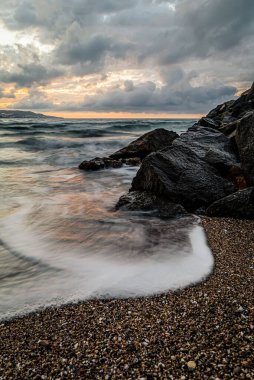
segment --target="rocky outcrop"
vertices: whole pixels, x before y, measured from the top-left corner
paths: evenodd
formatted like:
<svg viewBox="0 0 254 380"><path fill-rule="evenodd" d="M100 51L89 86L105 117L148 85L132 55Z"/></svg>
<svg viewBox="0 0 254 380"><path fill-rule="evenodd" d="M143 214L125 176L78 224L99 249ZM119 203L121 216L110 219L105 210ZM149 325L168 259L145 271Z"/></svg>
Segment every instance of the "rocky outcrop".
<svg viewBox="0 0 254 380"><path fill-rule="evenodd" d="M254 219L254 189L253 187L247 188L243 190L240 190L230 195L215 202L209 206L206 212L207 216L222 217L229 217L243 219Z"/></svg>
<svg viewBox="0 0 254 380"><path fill-rule="evenodd" d="M124 207L132 210L146 208L146 200L150 205L155 203L155 199L163 199L164 205L168 203L170 208L174 205L179 205L189 212L204 213L211 216L226 216L238 218L254 218L254 189L245 187L254 185L254 84L251 89L242 94L239 99L230 101L218 106L185 133L173 141L172 145L149 155L144 159L133 181L129 194L121 198L118 204L118 208Z"/></svg>
<svg viewBox="0 0 254 380"><path fill-rule="evenodd" d="M176 138L179 137L178 134L172 131L168 131L162 128L159 128L145 134L129 144L128 146L123 148L109 156L110 157L97 158L87 161L83 161L79 166L80 169L85 170L97 170L107 168L116 168L120 167L124 164L134 166L139 165L144 158L151 153L158 151L166 147L169 147Z"/></svg>
<svg viewBox="0 0 254 380"><path fill-rule="evenodd" d="M107 157L85 161L80 165L80 169L95 170L111 167L119 167L124 164L135 165L142 164L133 180L129 193L122 196L117 204L116 209L144 212L161 217L175 217L195 212L215 216L226 216L238 218L254 218L254 83L251 88L243 93L237 100L232 100L218 106L202 118L187 131L179 136L175 133L162 129L158 129L145 134L122 149Z"/></svg>
<svg viewBox="0 0 254 380"><path fill-rule="evenodd" d="M246 113L250 111L254 111L254 82L250 89L241 94L241 95L238 99L229 101L219 105L214 109L209 112L206 117L199 120L197 124L200 127L210 127L219 130L229 137L234 137L238 126L239 120L244 117Z"/></svg>
<svg viewBox="0 0 254 380"><path fill-rule="evenodd" d="M187 215L186 211L181 205L170 202L165 198L156 196L156 195L150 192L144 191L133 191L129 193L122 196L119 200L116 206L116 210L121 209L127 211L142 211L148 213L153 216L164 218L174 218L182 216Z"/></svg>
<svg viewBox="0 0 254 380"><path fill-rule="evenodd" d="M236 132L236 136L235 138L238 149L245 178L248 186L254 186L254 112L248 112L239 122Z"/></svg>

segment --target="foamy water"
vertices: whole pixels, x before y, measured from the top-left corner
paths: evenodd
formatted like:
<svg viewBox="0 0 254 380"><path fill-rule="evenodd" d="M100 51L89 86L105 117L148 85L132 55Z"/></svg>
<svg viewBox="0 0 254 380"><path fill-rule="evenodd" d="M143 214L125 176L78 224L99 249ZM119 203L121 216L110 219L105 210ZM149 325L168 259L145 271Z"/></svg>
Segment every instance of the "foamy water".
<svg viewBox="0 0 254 380"><path fill-rule="evenodd" d="M196 218L190 217L177 220L162 220L140 213L115 212L113 208L120 195L127 191L137 169L128 167L91 173L80 172L77 168L82 159L111 153L146 131L161 126L181 132L192 123L184 121L180 124L169 122L131 122L77 122L68 123L22 124L24 135L20 130L20 124L13 127L12 123L2 126L0 141L2 152L0 171L1 176L0 243L0 319L7 318L46 306L97 297L130 297L151 295L184 287L202 280L211 272L213 265L213 257L207 245L204 233Z"/></svg>

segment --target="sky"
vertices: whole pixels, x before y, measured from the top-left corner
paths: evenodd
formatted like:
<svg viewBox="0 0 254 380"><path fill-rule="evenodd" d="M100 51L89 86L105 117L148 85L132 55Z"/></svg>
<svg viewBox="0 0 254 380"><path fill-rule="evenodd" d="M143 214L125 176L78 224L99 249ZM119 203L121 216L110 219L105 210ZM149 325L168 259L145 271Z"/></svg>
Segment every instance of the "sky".
<svg viewBox="0 0 254 380"><path fill-rule="evenodd" d="M170 117L193 116L207 113L213 107L235 97L248 88L254 80L254 0L68 0L0 0L0 108L27 110L55 115L73 117L151 117Z"/></svg>

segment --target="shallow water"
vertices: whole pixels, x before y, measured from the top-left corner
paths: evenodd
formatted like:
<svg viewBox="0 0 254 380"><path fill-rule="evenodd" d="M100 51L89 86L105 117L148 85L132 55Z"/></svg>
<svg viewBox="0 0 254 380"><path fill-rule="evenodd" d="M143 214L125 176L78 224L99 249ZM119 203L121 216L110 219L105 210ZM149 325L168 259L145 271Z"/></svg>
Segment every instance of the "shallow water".
<svg viewBox="0 0 254 380"><path fill-rule="evenodd" d="M101 120L53 120L1 120L0 125L0 195L1 199L0 210L0 319L31 311L44 306L97 297L130 297L154 294L183 287L201 280L210 273L213 263L212 255L206 244L204 233L195 218L186 218L178 220L164 220L137 213L115 212L113 208L120 195L127 191L137 169L128 167L89 173L79 171L77 167L82 160L100 156L104 156L117 150L142 134L157 127L161 127L181 133L194 123L188 120L176 121L119 120L115 121Z"/></svg>

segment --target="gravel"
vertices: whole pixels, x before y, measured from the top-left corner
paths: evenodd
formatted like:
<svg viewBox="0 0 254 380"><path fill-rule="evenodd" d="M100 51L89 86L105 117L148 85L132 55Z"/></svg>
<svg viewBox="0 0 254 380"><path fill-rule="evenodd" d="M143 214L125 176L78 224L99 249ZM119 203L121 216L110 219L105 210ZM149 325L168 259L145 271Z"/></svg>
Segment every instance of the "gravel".
<svg viewBox="0 0 254 380"><path fill-rule="evenodd" d="M253 359L254 299L253 283L254 221L242 221L229 219L203 218L203 224L215 257L215 266L213 274L202 283L176 292L146 298L118 300L93 300L74 305L69 305L58 308L51 308L0 324L0 379L137 379L141 380L164 379L254 379Z"/></svg>

